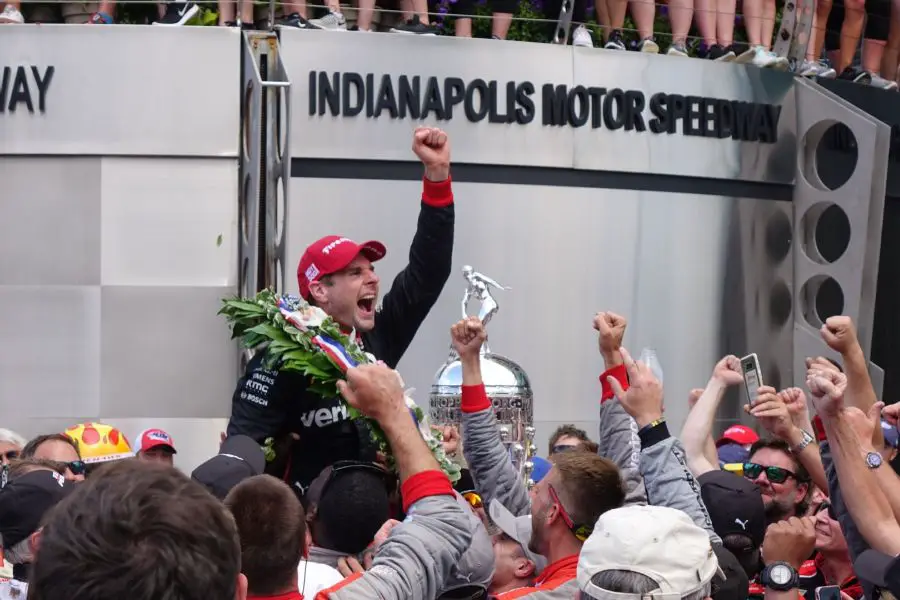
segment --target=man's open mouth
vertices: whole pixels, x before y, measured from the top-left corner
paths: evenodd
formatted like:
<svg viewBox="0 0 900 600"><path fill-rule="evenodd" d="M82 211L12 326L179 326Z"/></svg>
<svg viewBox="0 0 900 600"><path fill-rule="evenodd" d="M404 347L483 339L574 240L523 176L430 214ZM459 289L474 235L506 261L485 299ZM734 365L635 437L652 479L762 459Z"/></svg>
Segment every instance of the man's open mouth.
<svg viewBox="0 0 900 600"><path fill-rule="evenodd" d="M365 313L369 313L373 312L375 303L375 296L367 296L360 299L357 304L361 311Z"/></svg>

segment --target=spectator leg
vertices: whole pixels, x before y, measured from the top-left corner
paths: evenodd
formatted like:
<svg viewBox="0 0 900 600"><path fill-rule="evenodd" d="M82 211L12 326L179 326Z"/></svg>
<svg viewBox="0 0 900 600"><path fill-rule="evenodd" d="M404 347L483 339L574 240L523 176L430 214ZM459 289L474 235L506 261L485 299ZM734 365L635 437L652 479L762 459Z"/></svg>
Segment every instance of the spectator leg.
<svg viewBox="0 0 900 600"><path fill-rule="evenodd" d="M610 21L610 29L614 31L623 29L629 5L628 0L606 0L607 4L607 10ZM652 0L648 0L651 2L651 10L653 7ZM652 24L651 26L651 35L652 33Z"/></svg>
<svg viewBox="0 0 900 600"><path fill-rule="evenodd" d="M852 65L862 33L865 19L864 4L864 0L844 0L844 19L840 33L840 44L838 64L838 73Z"/></svg>
<svg viewBox="0 0 900 600"><path fill-rule="evenodd" d="M643 40L652 37L654 32L655 8L655 4L654 0L630 0L631 15L635 22L638 32L640 40Z"/></svg>
<svg viewBox="0 0 900 600"><path fill-rule="evenodd" d="M305 19L309 18L307 6L305 2L301 0L289 0L284 2L284 10L286 15L297 14ZM360 0L360 11L362 11L362 4L371 0ZM374 6L374 0L371 1Z"/></svg>
<svg viewBox="0 0 900 600"><path fill-rule="evenodd" d="M891 10L891 4L886 0L871 0L868 7L868 12L865 25L862 60L862 68L866 71L881 76L881 69L887 41L889 37ZM893 75L889 75L888 79L893 79Z"/></svg>
<svg viewBox="0 0 900 600"><path fill-rule="evenodd" d="M716 6L717 0L695 0L695 17L698 29L702 37L704 45L709 48L718 43L717 36L717 13ZM672 26L674 35L675 26L673 22Z"/></svg>
<svg viewBox="0 0 900 600"><path fill-rule="evenodd" d="M749 45L752 47L763 46L762 24L763 14L763 4L764 0L743 0L743 11L746 33Z"/></svg>
<svg viewBox="0 0 900 600"><path fill-rule="evenodd" d="M494 12L492 19L492 36L501 40L505 40L508 34L512 21L513 14L510 12Z"/></svg>
<svg viewBox="0 0 900 600"><path fill-rule="evenodd" d="M766 50L771 50L773 39L775 23L776 8L776 4L775 0L763 0L762 13L761 32L762 44Z"/></svg>
<svg viewBox="0 0 900 600"><path fill-rule="evenodd" d="M716 38L718 42L722 47L727 48L733 44L733 40L736 12L736 0L717 0L716 5Z"/></svg>
<svg viewBox="0 0 900 600"><path fill-rule="evenodd" d="M594 0L595 16L597 21L601 27L602 39L604 43L608 40L611 28L610 14L606 0Z"/></svg>
<svg viewBox="0 0 900 600"><path fill-rule="evenodd" d="M807 60L816 61L820 59L822 54L825 43L825 35L827 24L832 8L832 4L831 0L817 0L815 8L814 20L806 55Z"/></svg>
<svg viewBox="0 0 900 600"><path fill-rule="evenodd" d="M894 0L891 12L891 18L888 39L884 52L881 71L884 78L898 81L898 64L900 64L900 0Z"/></svg>
<svg viewBox="0 0 900 600"><path fill-rule="evenodd" d="M685 45L692 22L694 11L694 0L669 0L669 16L672 32L672 38L671 43L674 45Z"/></svg>

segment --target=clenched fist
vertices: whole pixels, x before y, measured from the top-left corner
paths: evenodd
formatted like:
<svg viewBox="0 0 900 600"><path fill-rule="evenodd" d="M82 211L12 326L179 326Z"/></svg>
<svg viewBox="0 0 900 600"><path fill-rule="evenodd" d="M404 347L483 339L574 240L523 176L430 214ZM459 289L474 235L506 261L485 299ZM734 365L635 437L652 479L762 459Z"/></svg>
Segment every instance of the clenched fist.
<svg viewBox="0 0 900 600"><path fill-rule="evenodd" d="M816 536L815 531L815 517L792 517L787 520L778 521L767 528L762 548L763 561L768 565L775 562L785 562L797 569L810 555L814 549Z"/></svg>
<svg viewBox="0 0 900 600"><path fill-rule="evenodd" d="M341 394L350 405L366 415L374 419L383 426L392 419L400 416L408 420L409 414L405 401L401 380L396 372L383 364L366 364L351 368L346 372L346 381L338 381L338 388Z"/></svg>
<svg viewBox="0 0 900 600"><path fill-rule="evenodd" d="M420 127L414 132L412 150L424 165L426 179L435 182L445 181L449 176L450 162L450 143L447 135L443 130L436 128Z"/></svg>
<svg viewBox="0 0 900 600"><path fill-rule="evenodd" d="M744 378L741 369L740 361L735 355L728 355L723 358L714 366L713 377L722 384L728 386L738 385L744 382Z"/></svg>
<svg viewBox="0 0 900 600"><path fill-rule="evenodd" d="M487 337L485 326L478 317L469 317L458 322L451 327L451 338L453 347L463 361L468 358L477 358L481 348Z"/></svg>
<svg viewBox="0 0 900 600"><path fill-rule="evenodd" d="M834 417L838 415L843 407L843 398L847 383L846 376L839 372L833 371L813 371L808 373L807 386L811 393L814 406L820 417Z"/></svg>
<svg viewBox="0 0 900 600"><path fill-rule="evenodd" d="M823 339L831 349L835 350L843 355L854 349L858 343L856 331L851 318L847 316L834 316L828 318L820 331Z"/></svg>
<svg viewBox="0 0 900 600"><path fill-rule="evenodd" d="M621 346L624 335L627 325L627 321L624 317L612 312L599 312L594 316L593 323L593 328L599 332L599 349L601 354L607 363L607 369L615 365L613 364L619 364L618 352Z"/></svg>

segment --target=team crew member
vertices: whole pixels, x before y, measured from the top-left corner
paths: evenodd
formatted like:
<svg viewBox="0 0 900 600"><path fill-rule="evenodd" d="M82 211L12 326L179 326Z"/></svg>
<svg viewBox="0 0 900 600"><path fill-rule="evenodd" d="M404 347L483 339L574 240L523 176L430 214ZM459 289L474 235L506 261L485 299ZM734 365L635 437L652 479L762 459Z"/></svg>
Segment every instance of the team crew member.
<svg viewBox="0 0 900 600"><path fill-rule="evenodd" d="M409 264L398 274L376 312L380 282L372 264L385 256L385 245L375 241L358 244L341 236L327 236L309 245L297 266L300 296L328 313L349 332L355 331L364 349L394 369L440 294L450 274L455 220L450 177L450 145L446 134L439 129L420 128L414 133L412 150L424 165L422 203L416 231L409 253ZM324 468L339 460L376 460L375 448L362 421L351 421L339 398L324 399L307 391L308 380L301 374L262 369L262 352L258 354L249 364L234 393L227 435L245 434L262 444L270 437L276 440L276 459L267 465L267 472L284 477L301 494Z"/></svg>

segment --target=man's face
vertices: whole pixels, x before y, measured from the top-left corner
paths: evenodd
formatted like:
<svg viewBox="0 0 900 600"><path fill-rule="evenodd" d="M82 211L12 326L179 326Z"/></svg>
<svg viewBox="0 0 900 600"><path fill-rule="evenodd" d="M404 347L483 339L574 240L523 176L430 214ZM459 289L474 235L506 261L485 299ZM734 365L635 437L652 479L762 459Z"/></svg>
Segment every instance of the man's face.
<svg viewBox="0 0 900 600"><path fill-rule="evenodd" d="M8 465L11 460L17 458L22 448L14 444L5 442L0 442L0 465Z"/></svg>
<svg viewBox="0 0 900 600"><path fill-rule="evenodd" d="M514 587L521 587L528 584L526 580L533 574L533 568L518 543L501 532L492 538L495 564L495 568L490 591L505 591L509 586L522 583Z"/></svg>
<svg viewBox="0 0 900 600"><path fill-rule="evenodd" d="M552 481L557 481L555 468L551 468L547 475L539 482L532 487L530 491L532 520L532 532L527 549L537 554L547 555L547 532L549 514L554 507L553 501L550 495L549 488Z"/></svg>
<svg viewBox="0 0 900 600"><path fill-rule="evenodd" d="M66 464L81 460L74 448L67 443L57 440L49 440L37 446L34 457L38 459L48 460ZM84 481L84 475L80 474L76 475L67 467L64 473L65 478L72 481Z"/></svg>
<svg viewBox="0 0 900 600"><path fill-rule="evenodd" d="M311 293L319 307L342 325L354 328L360 332L367 332L374 328L375 310L379 289L379 279L370 260L359 254L346 268L339 272L329 275L327 282L316 282L310 285Z"/></svg>
<svg viewBox="0 0 900 600"><path fill-rule="evenodd" d="M771 448L761 448L751 456L749 462L758 464L764 467L778 467L791 474L781 482L772 481L764 469L757 478L751 480L759 486L769 522L780 520L794 515L795 507L804 497L808 488L808 484L798 482L795 476L796 466L789 456L779 450Z"/></svg>
<svg viewBox="0 0 900 600"><path fill-rule="evenodd" d="M164 463L170 466L174 465L174 453L168 447L162 446L158 446L149 449L138 454L139 459L144 461Z"/></svg>

